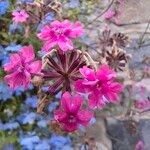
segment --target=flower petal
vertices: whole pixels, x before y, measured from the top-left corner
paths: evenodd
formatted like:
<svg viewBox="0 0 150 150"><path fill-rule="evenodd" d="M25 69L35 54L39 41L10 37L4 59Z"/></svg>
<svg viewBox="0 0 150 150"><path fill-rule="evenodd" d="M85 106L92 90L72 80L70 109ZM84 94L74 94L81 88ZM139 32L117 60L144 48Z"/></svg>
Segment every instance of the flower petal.
<svg viewBox="0 0 150 150"><path fill-rule="evenodd" d="M79 37L79 36L83 35L84 31L84 30L80 22L76 22L73 26L72 24L72 29L69 35L70 37L75 38Z"/></svg>
<svg viewBox="0 0 150 150"><path fill-rule="evenodd" d="M91 111L87 110L83 110L79 111L77 115L79 123L85 126L86 126L93 117L93 113Z"/></svg>
<svg viewBox="0 0 150 150"><path fill-rule="evenodd" d="M4 70L8 72L14 71L17 67L18 68L21 63L20 56L17 54L12 54L10 57L10 62L4 65Z"/></svg>
<svg viewBox="0 0 150 150"><path fill-rule="evenodd" d="M100 108L100 109L104 108L106 104L105 103L102 98L102 96L100 92L96 91L94 92L89 94L89 98L88 96L89 99L88 103L90 108L93 109Z"/></svg>
<svg viewBox="0 0 150 150"><path fill-rule="evenodd" d="M59 110L54 110L54 119L57 121L61 123L62 122L64 122L69 119L67 119L68 117L68 115L63 111Z"/></svg>
<svg viewBox="0 0 150 150"><path fill-rule="evenodd" d="M42 63L41 61L36 61L32 62L29 66L29 71L30 73L34 73L35 74L40 72L41 71Z"/></svg>
<svg viewBox="0 0 150 150"><path fill-rule="evenodd" d="M88 66L82 66L84 67L79 69L80 72L83 76L85 78L88 80L92 81L95 80L95 73L93 69L86 67Z"/></svg>
<svg viewBox="0 0 150 150"><path fill-rule="evenodd" d="M11 73L13 74L6 75L4 79L5 81L10 87L11 88L15 90L18 86L22 85L23 79L23 74L19 72L15 71L17 72Z"/></svg>
<svg viewBox="0 0 150 150"><path fill-rule="evenodd" d="M98 70L96 74L97 79L98 79L102 82L111 81L115 79L116 78L116 74L113 70L109 69L108 65L105 65L101 66Z"/></svg>
<svg viewBox="0 0 150 150"><path fill-rule="evenodd" d="M70 50L74 49L73 48L73 44L72 41L68 38L64 36L60 36L60 38L58 42L58 44L61 50L65 51Z"/></svg>
<svg viewBox="0 0 150 150"><path fill-rule="evenodd" d="M21 56L23 61L25 62L29 62L34 60L35 56L34 50L32 46L33 45L28 45L30 46L25 46L21 48L20 52L20 56Z"/></svg>

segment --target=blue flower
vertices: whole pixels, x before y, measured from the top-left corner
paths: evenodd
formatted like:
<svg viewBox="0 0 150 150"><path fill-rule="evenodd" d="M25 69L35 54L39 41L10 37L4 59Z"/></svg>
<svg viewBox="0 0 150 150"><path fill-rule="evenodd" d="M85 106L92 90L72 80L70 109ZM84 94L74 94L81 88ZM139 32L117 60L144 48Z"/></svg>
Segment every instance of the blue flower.
<svg viewBox="0 0 150 150"><path fill-rule="evenodd" d="M9 32L12 33L19 32L19 33L23 32L23 26L19 24L10 24L9 28Z"/></svg>
<svg viewBox="0 0 150 150"><path fill-rule="evenodd" d="M18 3L33 3L33 0L17 0Z"/></svg>
<svg viewBox="0 0 150 150"><path fill-rule="evenodd" d="M3 145L5 146L1 149L4 150L15 150L15 145L13 144L6 144L8 145Z"/></svg>
<svg viewBox="0 0 150 150"><path fill-rule="evenodd" d="M13 43L9 43L11 44L5 48L6 51L11 52L18 52L22 46L20 45L16 45L16 44L12 42Z"/></svg>
<svg viewBox="0 0 150 150"><path fill-rule="evenodd" d="M15 95L18 96L22 94L22 92L24 92L25 91L23 87L21 86L19 86L14 92ZM32 84L30 84L28 88L30 90L32 90L34 88Z"/></svg>
<svg viewBox="0 0 150 150"><path fill-rule="evenodd" d="M9 2L6 0L1 0L0 3L0 15L1 15L5 14L9 6Z"/></svg>
<svg viewBox="0 0 150 150"><path fill-rule="evenodd" d="M41 120L37 122L37 125L42 128L47 127L47 125L49 121L47 120Z"/></svg>
<svg viewBox="0 0 150 150"><path fill-rule="evenodd" d="M18 122L11 122L11 121L7 123L2 124L4 123L0 122L0 130L10 130L17 129L19 126Z"/></svg>
<svg viewBox="0 0 150 150"><path fill-rule="evenodd" d="M50 103L50 105L48 106L48 110L49 112L53 112L54 108L55 110L56 108L59 104L58 102L54 102Z"/></svg>
<svg viewBox="0 0 150 150"><path fill-rule="evenodd" d="M0 44L0 62L1 66L2 66L9 61L9 56L5 50L4 47L3 48Z"/></svg>
<svg viewBox="0 0 150 150"><path fill-rule="evenodd" d="M9 86L2 82L0 82L0 101L5 101L11 98L13 94L13 92L9 87Z"/></svg>
<svg viewBox="0 0 150 150"><path fill-rule="evenodd" d="M37 114L33 112L29 112L31 113L27 113L19 114L21 115L17 116L17 120L22 124L24 124L33 123L36 119L37 115L36 117Z"/></svg>
<svg viewBox="0 0 150 150"><path fill-rule="evenodd" d="M55 20L54 13L50 12L52 13L47 13L44 18L41 22L37 27L37 31L40 31L46 23L47 24L48 24L54 20Z"/></svg>
<svg viewBox="0 0 150 150"><path fill-rule="evenodd" d="M38 136L32 135L33 136L28 135L30 136L22 137L20 139L20 145L23 146L23 150L34 150L35 144L40 143L40 138Z"/></svg>
<svg viewBox="0 0 150 150"><path fill-rule="evenodd" d="M31 96L33 97L29 97L25 100L25 104L33 108L36 108L37 106L38 99L37 96Z"/></svg>
<svg viewBox="0 0 150 150"><path fill-rule="evenodd" d="M46 150L50 150L50 146L49 139L43 139L39 142L41 143L36 144L35 149L36 150L43 150L41 149Z"/></svg>
<svg viewBox="0 0 150 150"><path fill-rule="evenodd" d="M73 8L80 7L80 3L79 0L70 0L69 4L68 2L67 5L68 7Z"/></svg>
<svg viewBox="0 0 150 150"><path fill-rule="evenodd" d="M48 13L44 16L46 17L42 20L42 24L43 22L45 24L46 22L46 24L49 23L55 19L54 17L54 13L50 12L52 13Z"/></svg>
<svg viewBox="0 0 150 150"><path fill-rule="evenodd" d="M71 141L69 137L67 135L66 137L64 136L57 135L53 134L50 140L50 144L56 149L61 149L66 145L71 145Z"/></svg>

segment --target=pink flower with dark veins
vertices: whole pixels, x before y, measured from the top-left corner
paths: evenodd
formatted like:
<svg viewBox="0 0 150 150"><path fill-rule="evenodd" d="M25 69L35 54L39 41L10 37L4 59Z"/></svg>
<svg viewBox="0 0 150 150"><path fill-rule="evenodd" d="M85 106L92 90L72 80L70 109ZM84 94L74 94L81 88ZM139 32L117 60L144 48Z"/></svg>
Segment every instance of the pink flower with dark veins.
<svg viewBox="0 0 150 150"><path fill-rule="evenodd" d="M96 73L95 72L94 70L85 66L84 67L80 69L80 72L84 78L85 79L80 79L76 81L75 82L74 87L75 85L75 90L81 93L87 93L90 95L88 96L89 102L89 107L94 109L95 108L101 108L105 107L106 103L112 102L113 103L117 102L119 98L118 95L122 90L123 88L122 84L113 81L116 79L116 73L112 70L106 65L104 65L100 67Z"/></svg>
<svg viewBox="0 0 150 150"><path fill-rule="evenodd" d="M13 21L16 23L22 23L27 21L27 19L29 16L26 12L25 10L19 10L21 11L14 10L12 14L13 16Z"/></svg>
<svg viewBox="0 0 150 150"><path fill-rule="evenodd" d="M86 109L81 109L81 108L83 101L82 97L79 95L71 96L69 92L65 92L62 96L61 103L61 108L57 110L54 111L54 117L56 121L58 121L64 130L71 132L77 130L79 125L87 126L89 122L93 117L93 113L90 111Z"/></svg>
<svg viewBox="0 0 150 150"><path fill-rule="evenodd" d="M68 20L65 20L61 22L56 20L57 21L53 21L50 25L45 25L41 31L38 35L39 38L43 41L44 41L44 45L42 50L46 51L50 51L54 46L58 45L61 50L63 51L72 50L73 48L73 44L70 38L76 38L82 35L84 31L82 26L80 22L77 22L73 24Z"/></svg>
<svg viewBox="0 0 150 150"><path fill-rule="evenodd" d="M21 48L19 53L17 54L12 54L10 57L10 61L6 64L4 66L4 70L10 74L5 76L4 80L7 82L12 89L16 89L18 86L23 85L23 86L25 90L28 86L30 82L31 76L32 74L36 74L40 73L41 69L42 63L41 61L33 61L35 57L35 54L32 46L30 44L29 46L25 46Z"/></svg>

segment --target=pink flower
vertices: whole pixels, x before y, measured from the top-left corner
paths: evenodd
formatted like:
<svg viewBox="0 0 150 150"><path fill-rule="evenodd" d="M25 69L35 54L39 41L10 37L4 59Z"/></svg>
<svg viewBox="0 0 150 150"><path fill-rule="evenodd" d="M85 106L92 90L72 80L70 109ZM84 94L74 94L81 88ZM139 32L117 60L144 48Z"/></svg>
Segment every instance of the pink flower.
<svg viewBox="0 0 150 150"><path fill-rule="evenodd" d="M35 57L34 51L32 46L30 45L31 46L26 46L22 47L19 53L17 54L12 54L10 57L10 62L4 65L4 70L11 74L5 76L5 81L9 84L12 89L16 89L18 86L23 85L24 88L26 89L28 86L30 82L31 76L33 74L38 74L40 72L42 63L40 62L42 61L33 61Z"/></svg>
<svg viewBox="0 0 150 150"><path fill-rule="evenodd" d="M59 21L54 21L49 25L44 26L40 33L38 35L39 38L44 41L43 51L48 51L55 46L58 45L61 50L63 51L72 50L73 48L73 44L70 38L76 38L82 35L83 33L83 29L80 22L76 22L75 24L70 23L70 21L69 20L65 20L61 22Z"/></svg>
<svg viewBox="0 0 150 150"><path fill-rule="evenodd" d="M69 92L65 92L62 97L61 102L61 109L55 110L54 113L54 118L59 122L63 129L69 132L71 132L77 130L79 124L86 126L89 122L93 116L93 113L90 111L86 109L80 109L82 105L83 101L82 97L80 95L76 95L73 97L71 96Z"/></svg>
<svg viewBox="0 0 150 150"><path fill-rule="evenodd" d="M135 147L135 150L144 150L144 142L140 140L141 141L138 141Z"/></svg>
<svg viewBox="0 0 150 150"><path fill-rule="evenodd" d="M21 11L14 10L12 14L13 16L13 21L16 23L22 23L27 21L27 18L30 16L24 11L26 10L19 10Z"/></svg>
<svg viewBox="0 0 150 150"><path fill-rule="evenodd" d="M136 100L134 104L136 106L134 107L143 111L150 109L150 101L146 99L142 99L140 100Z"/></svg>
<svg viewBox="0 0 150 150"><path fill-rule="evenodd" d="M108 20L115 16L116 14L116 12L111 10L109 10L103 15L104 19Z"/></svg>
<svg viewBox="0 0 150 150"><path fill-rule="evenodd" d="M80 69L80 72L84 78L85 79L80 79L76 81L74 85L76 90L79 92L84 93L89 93L88 100L89 98L89 107L92 108L102 108L109 102L116 103L114 102L118 101L118 93L122 91L123 87L122 85L116 82L113 82L116 77L116 73L112 70L106 65L104 65L100 67L96 73L91 69L85 66L84 67Z"/></svg>

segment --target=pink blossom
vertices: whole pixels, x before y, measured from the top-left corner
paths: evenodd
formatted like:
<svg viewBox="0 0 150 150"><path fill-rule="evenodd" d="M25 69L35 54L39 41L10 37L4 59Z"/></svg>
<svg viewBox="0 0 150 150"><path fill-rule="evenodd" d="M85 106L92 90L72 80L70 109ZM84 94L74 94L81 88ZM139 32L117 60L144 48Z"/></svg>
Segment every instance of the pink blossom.
<svg viewBox="0 0 150 150"><path fill-rule="evenodd" d="M142 99L140 100L136 100L134 104L135 105L135 109L136 108L143 111L150 109L150 101L146 99Z"/></svg>
<svg viewBox="0 0 150 150"><path fill-rule="evenodd" d="M140 140L141 141L138 141L135 147L135 150L144 150L144 142Z"/></svg>
<svg viewBox="0 0 150 150"><path fill-rule="evenodd" d="M16 23L22 23L27 21L27 19L29 16L26 12L25 10L19 10L21 11L14 10L12 14L13 16L13 21Z"/></svg>
<svg viewBox="0 0 150 150"><path fill-rule="evenodd" d="M77 80L74 85L76 90L79 92L84 93L86 93L85 92L89 94L88 98L89 100L89 107L92 108L101 108L105 107L106 103L110 102L114 103L119 100L118 93L122 91L123 87L122 85L117 82L114 82L114 81L116 77L116 73L112 70L106 65L104 65L100 67L96 73L91 69L85 66L84 67L80 69L80 72L84 78L84 79Z"/></svg>
<svg viewBox="0 0 150 150"><path fill-rule="evenodd" d="M81 109L81 108L83 101L82 97L79 95L71 96L69 92L65 92L62 97L61 102L61 108L57 110L54 111L54 118L59 122L63 129L69 132L70 132L74 131L78 129L78 125L80 124L84 126L88 125L89 122L93 116L93 113L90 111L86 109Z"/></svg>
<svg viewBox="0 0 150 150"><path fill-rule="evenodd" d="M103 15L104 19L108 20L115 16L116 14L116 12L112 10L109 10Z"/></svg>
<svg viewBox="0 0 150 150"><path fill-rule="evenodd" d="M38 35L39 38L44 41L44 45L42 50L47 51L48 51L55 46L58 45L61 50L63 51L72 50L73 48L73 44L70 38L76 38L82 35L83 34L83 30L82 26L80 22L75 22L77 23L73 24L68 20L65 20L61 22L56 20L57 21L54 21L49 25L44 26L40 33Z"/></svg>
<svg viewBox="0 0 150 150"><path fill-rule="evenodd" d="M24 88L26 89L28 86L30 82L31 76L33 74L38 74L40 72L42 63L40 62L42 61L33 61L35 57L34 51L32 46L31 45L29 46L25 46L21 48L19 53L17 54L12 54L10 57L10 61L6 64L4 66L4 70L11 74L5 76L5 81L9 84L12 89L16 89L18 86L23 85Z"/></svg>

